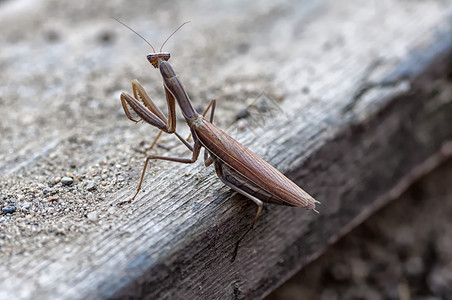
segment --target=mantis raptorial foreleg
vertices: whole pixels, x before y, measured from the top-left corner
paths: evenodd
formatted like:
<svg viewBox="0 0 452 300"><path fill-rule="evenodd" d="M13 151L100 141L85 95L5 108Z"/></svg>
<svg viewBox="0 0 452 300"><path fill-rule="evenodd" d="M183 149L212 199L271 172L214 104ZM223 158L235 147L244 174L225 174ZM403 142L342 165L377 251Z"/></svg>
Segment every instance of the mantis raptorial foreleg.
<svg viewBox="0 0 452 300"><path fill-rule="evenodd" d="M166 118L162 111L158 107L147 93L141 84L136 79L132 81L133 96L127 93L121 93L121 101L123 109L127 117L136 123L143 121L159 128L160 132L154 140L151 146L140 152L145 153L153 149L163 132L176 135L191 151L193 150L192 146L181 136L176 131L176 122L175 107L176 105L174 97L165 86L165 93L167 101L168 113L168 118Z"/></svg>

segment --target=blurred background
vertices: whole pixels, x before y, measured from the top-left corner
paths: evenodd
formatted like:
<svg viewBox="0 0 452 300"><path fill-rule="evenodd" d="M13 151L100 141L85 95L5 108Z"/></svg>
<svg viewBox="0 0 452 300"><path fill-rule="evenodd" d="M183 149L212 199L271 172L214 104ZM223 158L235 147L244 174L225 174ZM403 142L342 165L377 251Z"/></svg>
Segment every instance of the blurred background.
<svg viewBox="0 0 452 300"><path fill-rule="evenodd" d="M399 198L375 214L329 249L318 259L305 268L265 299L269 300L298 299L452 299L452 217L452 189L450 183L452 179L452 160L449 159L445 164L415 183Z"/></svg>

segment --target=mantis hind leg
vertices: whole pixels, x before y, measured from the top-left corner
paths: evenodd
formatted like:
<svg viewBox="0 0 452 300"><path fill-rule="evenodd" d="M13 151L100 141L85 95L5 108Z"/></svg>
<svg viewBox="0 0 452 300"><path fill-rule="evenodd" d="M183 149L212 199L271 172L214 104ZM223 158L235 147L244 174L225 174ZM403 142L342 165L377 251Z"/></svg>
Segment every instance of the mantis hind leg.
<svg viewBox="0 0 452 300"><path fill-rule="evenodd" d="M251 225L244 234L240 237L236 243L231 261L231 262L235 261L238 252L238 248L240 243L244 238L254 227L258 219L258 218L262 211L263 206L263 202L261 200L254 196L248 193L239 187L228 181L222 176L221 177L219 173L219 177L222 181L225 184L235 191L245 196L249 199L253 201L258 207L258 209L255 217ZM216 168L217 172L221 171Z"/></svg>
<svg viewBox="0 0 452 300"><path fill-rule="evenodd" d="M263 202L255 197L247 193L242 191L237 191L240 193L244 195L248 198L254 202L255 202L258 207L258 209L255 217L251 225L244 234L240 237L236 243L231 261L232 262L234 262L237 255L240 242L244 239L244 238L254 227L263 208Z"/></svg>

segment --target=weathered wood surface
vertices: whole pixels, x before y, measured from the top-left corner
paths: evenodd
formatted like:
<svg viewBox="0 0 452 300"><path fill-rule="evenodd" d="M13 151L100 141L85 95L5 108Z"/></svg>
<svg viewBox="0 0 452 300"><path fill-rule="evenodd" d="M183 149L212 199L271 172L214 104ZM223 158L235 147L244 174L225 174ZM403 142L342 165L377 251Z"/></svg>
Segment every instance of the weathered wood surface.
<svg viewBox="0 0 452 300"><path fill-rule="evenodd" d="M29 6L26 1L6 2L0 8L2 35L1 63L5 71L2 75L1 147L2 207L14 198L18 207L27 199L35 209L31 221L17 212L1 218L2 252L0 268L0 298L85 299L136 297L171 299L261 298L315 257L347 231L398 194L415 179L451 155L452 125L451 73L452 33L450 1L405 2L393 1L356 3L346 1L302 2L296 6L290 1L270 1L257 5L237 3L208 5L201 3L155 5L127 2L106 6L94 1L82 1L63 7L49 0ZM173 55L171 62L196 104L204 104L214 97L219 99L218 124L225 127L233 121L233 115L247 100L265 92L282 100L282 112L255 129L234 135L322 202L319 215L301 209L267 205L255 229L243 242L236 261L230 262L234 243L252 220L256 207L221 184L212 171L199 164L190 166L159 162L147 175L143 193L129 206L118 208L113 205L134 193L144 158L131 149L140 141L151 141L156 130L131 124L120 111L118 91L130 88L130 81L136 77L144 83L153 98L163 99L160 80L153 68L146 63L142 42L106 17L108 14L122 19L147 36L162 38L186 19L193 21L166 46ZM47 183L67 172L77 179L73 190ZM55 213L48 194L40 191L49 187L64 208ZM171 155L187 155L180 146L171 151ZM87 190L87 179L93 180L99 187ZM94 210L98 216L85 217ZM102 171L91 175L94 167Z"/></svg>

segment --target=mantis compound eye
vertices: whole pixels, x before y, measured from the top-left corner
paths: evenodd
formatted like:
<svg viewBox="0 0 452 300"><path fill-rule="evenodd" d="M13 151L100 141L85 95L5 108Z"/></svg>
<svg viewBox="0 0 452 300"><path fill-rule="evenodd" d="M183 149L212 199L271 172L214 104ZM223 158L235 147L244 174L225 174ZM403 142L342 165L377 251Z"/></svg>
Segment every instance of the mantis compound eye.
<svg viewBox="0 0 452 300"><path fill-rule="evenodd" d="M147 58L150 63L156 68L159 68L159 61L160 59L166 61L168 61L170 58L170 53L166 52L163 52L159 53L151 53L147 55Z"/></svg>

